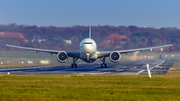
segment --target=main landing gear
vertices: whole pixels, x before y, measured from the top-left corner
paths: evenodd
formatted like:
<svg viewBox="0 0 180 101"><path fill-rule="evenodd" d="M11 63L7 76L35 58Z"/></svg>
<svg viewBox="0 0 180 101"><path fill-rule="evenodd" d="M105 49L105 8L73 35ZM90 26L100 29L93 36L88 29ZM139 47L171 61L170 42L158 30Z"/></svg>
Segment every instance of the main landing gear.
<svg viewBox="0 0 180 101"><path fill-rule="evenodd" d="M105 57L104 57L100 59L103 63L101 64L101 68L105 67L106 69L107 65L105 62Z"/></svg>
<svg viewBox="0 0 180 101"><path fill-rule="evenodd" d="M73 67L77 68L77 64L75 62L80 58L74 58L73 56L73 63L71 65L72 69Z"/></svg>

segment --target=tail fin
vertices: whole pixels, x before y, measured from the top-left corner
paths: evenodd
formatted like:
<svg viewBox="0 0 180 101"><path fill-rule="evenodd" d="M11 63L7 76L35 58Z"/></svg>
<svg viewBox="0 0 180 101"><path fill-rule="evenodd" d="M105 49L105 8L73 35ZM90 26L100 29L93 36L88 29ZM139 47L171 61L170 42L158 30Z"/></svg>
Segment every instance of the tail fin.
<svg viewBox="0 0 180 101"><path fill-rule="evenodd" d="M89 38L91 38L91 26L89 26Z"/></svg>

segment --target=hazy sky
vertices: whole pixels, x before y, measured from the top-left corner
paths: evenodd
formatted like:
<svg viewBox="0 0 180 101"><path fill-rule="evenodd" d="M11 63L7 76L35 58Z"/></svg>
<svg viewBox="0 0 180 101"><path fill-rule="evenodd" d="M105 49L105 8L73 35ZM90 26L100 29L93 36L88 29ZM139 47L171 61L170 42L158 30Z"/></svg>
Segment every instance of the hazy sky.
<svg viewBox="0 0 180 101"><path fill-rule="evenodd" d="M101 25L105 25L120 26L124 25L126 26L133 25L141 27L143 26L159 28L164 27L175 27L180 28L180 0L0 0L0 24L7 24L14 23L28 25L47 26L51 25L61 27L77 25L81 25L86 26L90 25L94 26Z"/></svg>

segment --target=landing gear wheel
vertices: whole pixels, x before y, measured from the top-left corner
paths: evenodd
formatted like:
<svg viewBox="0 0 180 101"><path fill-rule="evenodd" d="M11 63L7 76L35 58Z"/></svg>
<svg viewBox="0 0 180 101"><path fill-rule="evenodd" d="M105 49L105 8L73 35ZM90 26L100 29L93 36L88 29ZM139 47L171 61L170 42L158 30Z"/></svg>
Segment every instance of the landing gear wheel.
<svg viewBox="0 0 180 101"><path fill-rule="evenodd" d="M101 68L103 68L103 64L101 64Z"/></svg>
<svg viewBox="0 0 180 101"><path fill-rule="evenodd" d="M105 57L104 57L100 59L103 63L101 64L101 68L105 67L106 69L107 67L107 66L105 62Z"/></svg>
<svg viewBox="0 0 180 101"><path fill-rule="evenodd" d="M73 67L77 68L77 64L75 62L80 58L77 58L73 57L73 63L71 65L72 69Z"/></svg>
<svg viewBox="0 0 180 101"><path fill-rule="evenodd" d="M105 68L107 68L107 64L103 64L105 65Z"/></svg>
<svg viewBox="0 0 180 101"><path fill-rule="evenodd" d="M72 69L73 67L77 68L77 64L71 64Z"/></svg>

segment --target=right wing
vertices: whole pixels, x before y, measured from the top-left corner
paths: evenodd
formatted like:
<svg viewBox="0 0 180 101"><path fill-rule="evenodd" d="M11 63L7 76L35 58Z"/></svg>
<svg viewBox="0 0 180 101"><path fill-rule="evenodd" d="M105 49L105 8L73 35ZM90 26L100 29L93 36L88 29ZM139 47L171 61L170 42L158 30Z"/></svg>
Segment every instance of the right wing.
<svg viewBox="0 0 180 101"><path fill-rule="evenodd" d="M5 44L7 47L10 47L22 49L30 50L38 52L42 52L54 54L58 54L59 52L63 52L65 51L51 50L42 49L34 48L24 47L11 45ZM69 57L75 57L80 58L80 52L74 52L66 51L66 53L67 53Z"/></svg>
<svg viewBox="0 0 180 101"><path fill-rule="evenodd" d="M172 46L174 44L168 44L170 45L166 45L153 47L142 48L136 49L122 50L118 50L115 52L119 52L121 54L129 53L138 51L142 51L151 49L160 48ZM110 53L114 51L101 51L103 52L99 52L98 58L107 57L109 57Z"/></svg>

